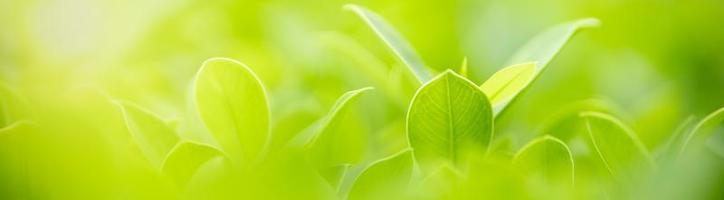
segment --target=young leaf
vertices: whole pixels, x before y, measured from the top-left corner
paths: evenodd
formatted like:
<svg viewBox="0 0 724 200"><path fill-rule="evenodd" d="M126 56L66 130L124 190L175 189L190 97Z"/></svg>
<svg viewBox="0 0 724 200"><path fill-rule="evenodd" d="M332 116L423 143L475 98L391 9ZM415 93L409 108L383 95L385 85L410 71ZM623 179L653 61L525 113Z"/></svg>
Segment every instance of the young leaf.
<svg viewBox="0 0 724 200"><path fill-rule="evenodd" d="M554 137L546 135L529 142L513 157L513 164L518 168L524 171L525 174L538 178L542 178L548 183L561 183L557 181L566 181L569 185L573 185L574 175L574 161L570 150L564 142Z"/></svg>
<svg viewBox="0 0 724 200"><path fill-rule="evenodd" d="M256 161L263 154L271 134L269 130L269 112L266 92L258 77L245 65L237 61L225 58L212 58L204 62L196 76L194 92L195 102L202 121L224 151L228 153L235 164L244 161Z"/></svg>
<svg viewBox="0 0 724 200"><path fill-rule="evenodd" d="M346 4L344 8L355 13L374 31L377 36L381 38L384 42L393 52L411 71L417 78L421 84L430 80L432 76L426 67L423 61L410 44L405 40L403 36L399 33L380 16L377 14L361 6L350 4Z"/></svg>
<svg viewBox="0 0 724 200"><path fill-rule="evenodd" d="M123 115L127 129L142 152L153 166L160 169L164 158L165 158L177 142L178 144L179 139L174 130L169 127L164 121L154 114L136 105L119 101L113 102L119 107Z"/></svg>
<svg viewBox="0 0 724 200"><path fill-rule="evenodd" d="M646 169L654 166L654 162L648 151L631 129L624 125L621 121L610 115L597 112L584 112L579 115L584 119L590 140L603 165L612 176L617 179L623 180L635 177L633 173L637 170Z"/></svg>
<svg viewBox="0 0 724 200"><path fill-rule="evenodd" d="M502 69L494 74L480 86L481 89L489 98L496 114L502 109L504 104L514 98L517 93L527 86L527 85L533 77L536 64L534 63L523 63L510 66Z"/></svg>
<svg viewBox="0 0 724 200"><path fill-rule="evenodd" d="M353 104L360 94L373 89L369 87L351 91L342 95L333 106L329 113L324 117L308 145L311 158L318 167L326 168L342 164L351 164L358 163L362 158L365 152L366 144L366 133L362 131L358 121L354 119Z"/></svg>
<svg viewBox="0 0 724 200"><path fill-rule="evenodd" d="M208 145L187 141L183 141L174 146L174 147L164 160L162 164L161 172L174 180L178 185L185 185L187 182L203 164L210 160L220 157L225 158L224 154L219 150L214 147Z"/></svg>
<svg viewBox="0 0 724 200"><path fill-rule="evenodd" d="M407 117L407 131L410 146L414 149L414 157L423 168L432 167L442 162L448 162L454 165L458 163L466 153L467 150L487 150L492 138L492 111L487 97L478 87L468 80L453 72L448 70L419 88L410 105Z"/></svg>
<svg viewBox="0 0 724 200"><path fill-rule="evenodd" d="M724 120L724 107L722 107L708 115L703 119L697 123L691 131L686 136L680 151L680 154L685 152L689 146L695 145L699 145L716 133L716 128L720 126Z"/></svg>
<svg viewBox="0 0 724 200"><path fill-rule="evenodd" d="M522 86L518 88L497 104L494 103L496 116L505 109L510 102L523 90L534 81L545 68L547 64L551 61L577 31L586 28L597 27L600 23L599 19L591 18L585 18L561 24L550 28L535 36L519 49L508 61L507 66L513 67L516 64L534 62L536 63L532 74L527 79L523 81Z"/></svg>
<svg viewBox="0 0 724 200"><path fill-rule="evenodd" d="M412 175L413 162L412 158L411 151L408 149L389 157L376 161L368 167L358 176L353 185L349 194L349 200L368 199L398 199L403 195Z"/></svg>

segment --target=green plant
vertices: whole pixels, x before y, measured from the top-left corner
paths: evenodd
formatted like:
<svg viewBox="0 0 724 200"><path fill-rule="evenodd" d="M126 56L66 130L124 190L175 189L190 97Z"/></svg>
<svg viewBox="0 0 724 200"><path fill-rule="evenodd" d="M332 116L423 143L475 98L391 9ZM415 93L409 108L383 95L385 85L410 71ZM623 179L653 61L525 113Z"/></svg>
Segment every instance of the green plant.
<svg viewBox="0 0 724 200"><path fill-rule="evenodd" d="M468 62L464 60L458 72L447 70L437 73L430 69L417 54L411 44L379 15L357 4L346 7L364 21L406 68L393 71L390 80L380 74L383 69L367 68L363 74L370 77L385 97L373 96L377 91L371 86L344 92L322 116L292 137L277 137L279 120L272 112L274 97L267 90L263 80L251 68L240 62L229 58L211 58L202 63L191 84L188 117L172 123L150 110L129 101L103 94L88 95L102 99L97 105L81 101L80 105L100 110L113 110L107 115L90 115L114 122L106 130L112 139L124 141L112 151L131 169L117 169L118 180L154 185L151 195L136 198L285 199L633 199L654 197L660 182L648 180L680 180L677 175L698 172L698 177L714 175L716 180L686 179L692 186L684 185L679 191L702 185L720 186L724 146L721 125L724 118L724 108L718 109L695 124L690 119L669 140L668 144L657 148L656 155L643 143L635 131L604 100L590 100L574 105L547 121L539 135L510 152L500 151L506 140L495 134L495 127L503 112L515 103L537 79L570 39L580 30L599 26L596 18L581 19L554 26L537 35L515 52L506 65L480 84L468 78ZM2 177L11 183L29 180L25 173L15 173L28 168L22 165L42 163L17 157L32 150L29 140L40 138L36 129L45 125L33 121L48 122L32 115L22 97L3 86L0 91L0 157ZM389 101L389 107L404 110L404 115L388 121L382 133L371 133L365 121L375 110L367 97L376 97L373 101ZM345 49L363 62L374 57L342 36L333 34L326 37L329 46ZM0 196L27 197L25 193L2 190ZM408 100L403 92L408 83L415 91ZM380 143L400 143L403 147L385 149ZM191 132L205 139L190 139L186 132ZM691 167L692 162L704 162L701 168ZM417 81L404 81L408 75ZM136 175L124 180L126 174Z"/></svg>

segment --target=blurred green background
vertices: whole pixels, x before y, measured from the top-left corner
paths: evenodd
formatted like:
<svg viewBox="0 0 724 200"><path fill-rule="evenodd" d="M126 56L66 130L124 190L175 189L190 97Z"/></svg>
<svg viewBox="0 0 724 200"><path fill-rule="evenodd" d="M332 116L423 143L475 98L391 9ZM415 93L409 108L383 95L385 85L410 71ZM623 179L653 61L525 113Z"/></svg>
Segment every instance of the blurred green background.
<svg viewBox="0 0 724 200"><path fill-rule="evenodd" d="M360 4L382 15L406 37L430 67L438 71L450 68L457 70L466 56L472 80L479 84L503 66L507 58L528 39L548 26L584 17L596 17L602 21L602 27L581 32L564 48L536 83L496 123L496 137L510 137L511 149L517 149L537 135L542 125L552 114L576 102L589 99L604 99L614 104L624 122L630 124L650 150L665 142L680 122L691 115L700 117L724 105L724 0L564 0L542 1L500 0L399 1L279 0L261 1L129 0L0 0L0 81L22 96L27 115L41 127L24 153L41 173L25 187L38 192L37 197L72 197L82 194L92 197L124 196L133 198L132 190L155 190L142 185L118 184L137 181L150 183L149 173L130 149L122 121L106 103L105 96L136 102L175 124L183 137L191 140L208 141L187 110L189 90L193 76L205 59L212 57L228 57L242 61L257 73L270 93L273 129L279 141L287 140L324 114L338 96L346 91L379 84L379 80L388 80L405 69L362 21L341 7L348 3ZM410 96L392 97L380 89L365 99L365 128L385 138L391 132L399 137ZM393 144L371 155L378 158L400 148ZM388 77L369 76L365 71L383 71ZM409 96L414 89L397 88Z"/></svg>

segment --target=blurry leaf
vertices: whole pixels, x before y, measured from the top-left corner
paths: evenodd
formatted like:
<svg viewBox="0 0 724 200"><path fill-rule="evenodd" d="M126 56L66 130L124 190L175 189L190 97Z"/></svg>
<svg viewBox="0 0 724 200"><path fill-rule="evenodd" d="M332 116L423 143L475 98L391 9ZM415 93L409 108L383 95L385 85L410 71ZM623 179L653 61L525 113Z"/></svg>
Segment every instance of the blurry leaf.
<svg viewBox="0 0 724 200"><path fill-rule="evenodd" d="M366 199L398 199L404 194L412 174L413 163L411 151L408 149L389 157L377 161L373 163L363 171L355 181L349 194L349 200Z"/></svg>
<svg viewBox="0 0 724 200"><path fill-rule="evenodd" d="M394 53L411 71L416 76L420 83L424 83L430 80L432 76L426 67L423 61L408 42L404 38L401 34L400 34L379 15L360 6L352 4L348 4L343 7L357 14L385 43Z"/></svg>
<svg viewBox="0 0 724 200"><path fill-rule="evenodd" d="M584 123L581 122L579 114L584 111L593 111L605 113L617 113L619 112L616 105L606 100L600 99L588 99L571 103L560 109L547 117L541 129L540 134L546 134L557 138L565 142L568 142L578 135L587 135L587 131Z"/></svg>
<svg viewBox="0 0 724 200"><path fill-rule="evenodd" d="M460 69L460 75L467 78L468 76L468 61L467 57L465 57L462 62Z"/></svg>
<svg viewBox="0 0 724 200"><path fill-rule="evenodd" d="M431 172L426 176L416 185L412 188L413 192L412 191L410 195L415 199L444 199L441 197L447 196L454 190L457 183L465 177L465 176L454 167L447 164L443 164L436 169Z"/></svg>
<svg viewBox="0 0 724 200"><path fill-rule="evenodd" d="M31 152L35 149L44 147L35 145L31 132L36 125L28 121L23 120L16 121L7 126L0 128L0 199L31 199L35 196L31 189L35 180L32 180L32 173L38 173L35 171L31 171L33 166L29 161L32 157Z"/></svg>
<svg viewBox="0 0 724 200"><path fill-rule="evenodd" d="M311 158L318 167L326 168L342 164L354 164L359 162L364 155L367 144L366 132L360 131L361 128L358 120L354 119L353 104L360 94L373 89L369 87L351 91L342 95L335 103L330 111L322 120L316 129L314 134L307 144L309 149Z"/></svg>
<svg viewBox="0 0 724 200"><path fill-rule="evenodd" d="M424 169L446 162L456 165L466 155L468 150L486 151L491 142L492 134L492 112L487 97L475 84L451 71L446 71L421 87L417 92L410 105L407 118L407 127L409 142L414 151L415 158Z"/></svg>
<svg viewBox="0 0 724 200"><path fill-rule="evenodd" d="M219 157L224 158L224 154L219 150L214 147L208 145L186 141L182 141L176 145L166 157L162 165L161 172L174 180L178 184L182 186L186 184L189 179L194 175L203 164L212 159Z"/></svg>
<svg viewBox="0 0 724 200"><path fill-rule="evenodd" d="M269 130L269 112L266 92L257 76L245 65L237 61L224 58L213 58L204 62L196 77L195 84L195 101L201 119L224 151L228 153L231 158L236 164L246 161L254 162L263 154L271 134Z"/></svg>
<svg viewBox="0 0 724 200"><path fill-rule="evenodd" d="M681 148L680 152L683 153L686 151L689 146L695 146L700 145L703 143L713 135L717 133L716 130L721 125L724 120L724 107L722 107L707 116L696 124L692 130L686 136Z"/></svg>
<svg viewBox="0 0 724 200"><path fill-rule="evenodd" d="M0 84L0 128L8 126L17 121L22 120L27 118L28 112L26 103L22 99L17 93L7 86L3 84Z"/></svg>
<svg viewBox="0 0 724 200"><path fill-rule="evenodd" d="M234 179L235 178L227 161L224 157L218 156L212 158L199 166L195 173L190 177L187 184L184 188L184 192L181 199L235 199L231 197L234 197L238 198L238 196L231 196L237 194L238 188L235 188Z"/></svg>
<svg viewBox="0 0 724 200"><path fill-rule="evenodd" d="M323 178L334 188L339 192L341 184L347 172L351 166L350 164L342 164L336 166L330 167L326 169L320 170L320 173Z"/></svg>
<svg viewBox="0 0 724 200"><path fill-rule="evenodd" d="M160 169L163 160L173 147L178 143L179 139L174 130L169 127L164 121L154 114L136 105L120 101L116 101L115 104L119 106L123 115L128 130L135 142L152 165L157 168Z"/></svg>
<svg viewBox="0 0 724 200"><path fill-rule="evenodd" d="M514 156L513 162L516 167L524 171L526 175L533 176L536 178L541 178L545 181L546 185L565 183L572 186L574 179L574 161L570 150L564 142L554 137L546 135L529 142Z"/></svg>
<svg viewBox="0 0 724 200"><path fill-rule="evenodd" d="M652 158L647 150L632 130L623 124L621 121L610 115L597 112L583 112L580 115L585 121L590 140L603 165L613 177L619 180L626 180L632 178L638 170L642 170L651 169L654 165Z"/></svg>
<svg viewBox="0 0 724 200"><path fill-rule="evenodd" d="M581 29L595 27L599 26L600 22L598 19L592 18L585 18L557 25L548 29L543 32L538 34L531 39L518 50L512 56L507 63L508 66L515 66L514 64L534 62L536 67L531 76L533 76L524 81L520 90L516 91L509 95L510 97L497 104L492 104L495 106L496 116L505 109L510 102L539 76L545 68L546 66L557 54L577 31Z"/></svg>
<svg viewBox="0 0 724 200"><path fill-rule="evenodd" d="M516 64L502 69L494 74L480 86L482 90L489 98L495 114L499 113L507 103L526 87L529 82L534 78L533 75L536 64L534 63L524 63L520 64Z"/></svg>

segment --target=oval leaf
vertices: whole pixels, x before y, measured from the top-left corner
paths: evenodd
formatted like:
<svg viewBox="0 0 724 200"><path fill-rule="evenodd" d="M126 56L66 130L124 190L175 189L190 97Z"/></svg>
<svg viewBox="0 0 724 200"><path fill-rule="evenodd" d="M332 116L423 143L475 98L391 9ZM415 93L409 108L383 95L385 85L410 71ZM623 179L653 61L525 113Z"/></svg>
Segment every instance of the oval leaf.
<svg viewBox="0 0 724 200"><path fill-rule="evenodd" d="M717 129L724 121L724 107L722 107L708 115L703 119L697 123L694 127L687 135L681 148L680 152L683 153L687 150L688 146L704 144L707 140L715 134ZM711 144L716 142L714 141L708 143Z"/></svg>
<svg viewBox="0 0 724 200"><path fill-rule="evenodd" d="M186 141L182 141L176 145L167 156L163 162L161 170L162 173L171 178L178 184L182 186L186 184L189 179L196 173L200 167L208 161L218 157L224 157L224 154L219 150L214 147L208 145Z"/></svg>
<svg viewBox="0 0 724 200"><path fill-rule="evenodd" d="M554 137L546 135L529 142L513 157L513 163L517 168L522 170L524 173L530 177L543 179L547 184L545 185L558 184L566 182L570 185L573 185L574 175L574 161L570 150L564 142Z"/></svg>
<svg viewBox="0 0 724 200"><path fill-rule="evenodd" d="M580 115L585 121L587 131L592 145L601 160L603 165L614 178L621 179L627 179L634 177L636 170L646 169L654 166L654 163L648 151L631 129L624 125L621 121L610 115L597 112L583 112Z"/></svg>
<svg viewBox="0 0 724 200"><path fill-rule="evenodd" d="M176 134L174 130L169 127L160 117L136 105L124 102L116 101L115 103L121 110L128 130L134 140L142 152L153 166L160 169L160 168L165 157L178 142L179 138Z"/></svg>
<svg viewBox="0 0 724 200"><path fill-rule="evenodd" d="M505 109L510 102L523 90L535 80L540 73L544 70L546 66L575 34L579 30L586 28L597 27L600 23L599 19L592 18L585 18L561 24L554 26L535 36L525 44L518 50L513 55L509 60L507 66L513 67L515 64L532 62L536 62L535 69L531 77L524 81L521 88L509 95L510 97L497 104L493 104L495 107L495 114L496 116Z"/></svg>
<svg viewBox="0 0 724 200"><path fill-rule="evenodd" d="M344 8L357 14L375 33L411 71L416 76L420 83L424 83L430 80L432 76L426 67L423 61L410 44L405 40L403 36L399 33L380 16L377 14L363 7L352 4L344 5Z"/></svg>
<svg viewBox="0 0 724 200"><path fill-rule="evenodd" d="M398 199L404 195L405 189L409 183L412 173L413 163L411 151L408 149L389 157L376 161L368 167L358 176L353 185L349 194L349 200L366 199Z"/></svg>
<svg viewBox="0 0 724 200"><path fill-rule="evenodd" d="M232 160L236 163L243 161L255 161L266 148L267 141L270 137L269 124L269 112L266 92L257 76L245 65L237 61L224 58L213 58L204 62L196 77L195 84L195 102L201 119L223 150L229 154Z"/></svg>
<svg viewBox="0 0 724 200"><path fill-rule="evenodd" d="M494 109L494 113L501 111L496 109L502 109L501 105L509 101L530 82L533 77L536 64L534 63L521 63L523 64L518 64L507 67L500 70L494 74L480 86L481 90L487 94Z"/></svg>
<svg viewBox="0 0 724 200"><path fill-rule="evenodd" d="M474 84L460 75L448 70L421 87L413 98L407 116L407 129L410 146L414 149L414 157L423 168L434 167L441 162L458 163L466 153L464 152L475 147L486 151L492 139L492 111L486 95Z"/></svg>

